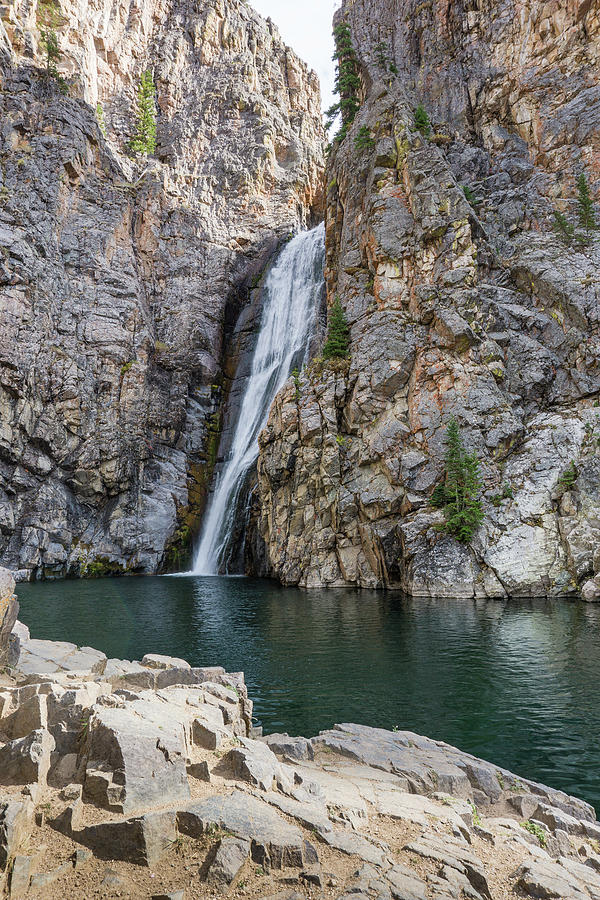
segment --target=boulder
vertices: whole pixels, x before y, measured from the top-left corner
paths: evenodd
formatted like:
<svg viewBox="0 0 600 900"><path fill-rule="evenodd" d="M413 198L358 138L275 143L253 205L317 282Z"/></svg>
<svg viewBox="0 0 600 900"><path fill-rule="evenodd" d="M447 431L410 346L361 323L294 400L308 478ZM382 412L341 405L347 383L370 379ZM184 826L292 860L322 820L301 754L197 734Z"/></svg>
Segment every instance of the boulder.
<svg viewBox="0 0 600 900"><path fill-rule="evenodd" d="M45 695L35 694L19 704L14 712L0 721L0 730L10 741L27 735L32 731L47 728L47 699Z"/></svg>
<svg viewBox="0 0 600 900"><path fill-rule="evenodd" d="M119 860L145 866L153 866L166 854L176 839L176 815L174 811L160 811L148 813L139 817L105 822L89 826L73 832L73 838L91 849L97 858Z"/></svg>
<svg viewBox="0 0 600 900"><path fill-rule="evenodd" d="M18 853L13 860L10 876L10 898L20 898L24 896L29 889L32 865L33 862L32 857Z"/></svg>
<svg viewBox="0 0 600 900"><path fill-rule="evenodd" d="M0 799L0 870L4 869L9 859L15 856L21 846L29 836L34 824L34 806L31 800Z"/></svg>
<svg viewBox="0 0 600 900"><path fill-rule="evenodd" d="M277 754L288 758L292 760L310 760L314 759L314 751L310 741L303 737L291 737L286 733L281 734L270 734L263 739L273 752Z"/></svg>
<svg viewBox="0 0 600 900"><path fill-rule="evenodd" d="M593 578L584 583L581 591L582 599L588 602L600 602L600 573Z"/></svg>
<svg viewBox="0 0 600 900"><path fill-rule="evenodd" d="M233 882L249 856L251 846L249 841L240 838L226 837L221 840L216 851L214 858L209 867L206 878L207 883L211 886L217 888L227 887Z"/></svg>
<svg viewBox="0 0 600 900"><path fill-rule="evenodd" d="M5 785L38 783L45 784L51 761L51 753L54 749L55 743L49 732L43 729L38 729L26 736L9 742L0 748L0 783Z"/></svg>
<svg viewBox="0 0 600 900"><path fill-rule="evenodd" d="M232 749L228 754L227 758L231 765L235 777L256 786L265 791L270 791L273 787L275 780L281 777L281 765L272 750L265 743L242 738L239 746Z"/></svg>
<svg viewBox="0 0 600 900"><path fill-rule="evenodd" d="M184 802L191 798L186 770L186 757L183 727L165 704L138 704L134 701L125 708L96 707L89 723L85 752L86 770L83 796L105 807L129 813L154 806ZM111 785L116 785L115 792L111 793Z"/></svg>
<svg viewBox="0 0 600 900"><path fill-rule="evenodd" d="M285 866L303 867L303 837L299 829L289 824L266 804L242 791L236 790L231 795L217 795L179 809L177 816L178 830L192 837L199 837L211 826L221 827L238 837L251 842L251 858L266 869L279 869Z"/></svg>
<svg viewBox="0 0 600 900"><path fill-rule="evenodd" d="M13 634L13 629L17 620L19 605L14 593L15 583L12 573L7 568L0 568L0 667L14 667L18 661L19 653L19 638Z"/></svg>
<svg viewBox="0 0 600 900"><path fill-rule="evenodd" d="M145 654L140 665L155 669L166 669L170 668L187 669L191 669L191 666L185 660L178 658L156 654Z"/></svg>

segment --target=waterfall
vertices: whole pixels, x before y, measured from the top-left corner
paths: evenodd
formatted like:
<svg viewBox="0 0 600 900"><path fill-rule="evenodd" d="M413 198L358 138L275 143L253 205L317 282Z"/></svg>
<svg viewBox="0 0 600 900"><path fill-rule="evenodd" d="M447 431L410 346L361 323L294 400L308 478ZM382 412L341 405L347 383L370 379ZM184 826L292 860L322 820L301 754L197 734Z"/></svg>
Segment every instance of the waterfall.
<svg viewBox="0 0 600 900"><path fill-rule="evenodd" d="M306 359L314 331L323 282L324 246L324 224L310 231L300 233L283 248L266 278L263 293L264 300L259 334L229 453L221 468L221 472L208 503L193 573L199 575L215 575L221 572L239 504L241 492L249 472L258 458L258 436L266 424L272 402L295 366L300 367Z"/></svg>

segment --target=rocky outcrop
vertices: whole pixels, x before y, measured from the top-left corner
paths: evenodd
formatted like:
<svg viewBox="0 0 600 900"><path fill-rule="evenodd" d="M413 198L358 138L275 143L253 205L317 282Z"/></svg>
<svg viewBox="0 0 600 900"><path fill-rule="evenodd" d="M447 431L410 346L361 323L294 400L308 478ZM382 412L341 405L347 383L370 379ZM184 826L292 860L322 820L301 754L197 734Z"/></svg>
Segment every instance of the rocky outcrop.
<svg viewBox="0 0 600 900"><path fill-rule="evenodd" d="M44 73L36 4L13 0L3 7L0 29L0 161L0 329L0 559L26 577L129 571L155 572L165 561L165 550L181 553L198 518L215 454L226 380L227 338L253 286L283 237L314 220L321 206L322 134L318 80L281 40L274 24L261 19L243 0L187 4L172 0L145 0L118 6L103 0L92 9L64 0L58 37L62 83ZM130 158L127 144L134 133L136 92L141 72L153 71L157 106L157 150L153 158Z"/></svg>
<svg viewBox="0 0 600 900"><path fill-rule="evenodd" d="M596 192L600 127L600 16L594 4L511 0L490 4L347 0L337 16L348 23L359 62L362 105L346 138L332 149L327 169L327 284L330 305L338 294L351 325L351 360L348 367L314 364L280 393L261 441L259 531L265 543L265 571L288 584L398 587L415 596L491 597L570 594L586 583L585 598L598 599L600 523L600 306L597 274L600 244L596 231L568 242L554 231L554 208L577 221L576 178L583 169ZM457 418L469 450L476 453L481 465L485 519L469 546L443 533L444 517L429 501L444 472L444 432L451 415ZM433 124L428 136L416 130L414 112L419 103L427 109Z"/></svg>
<svg viewBox="0 0 600 900"><path fill-rule="evenodd" d="M15 587L15 582L11 572L5 568L0 568L0 668L16 664L19 653L19 638L13 631L17 620L19 605L14 593Z"/></svg>
<svg viewBox="0 0 600 900"><path fill-rule="evenodd" d="M280 734L260 739L251 726L252 707L241 673L227 673L221 668L193 668L184 660L150 654L138 662L111 660L88 647L88 659L65 652L65 644L29 639L21 626L25 656L0 689L0 886L8 896L85 897L95 894L148 898L194 896L209 889L212 896L226 896L232 889L273 900L297 900L320 890L339 900L374 896L405 900L443 900L462 896L480 900L501 894L583 900L599 896L600 826L591 807L583 801L516 775L445 744L405 731L390 732L362 725L340 724L309 739Z"/></svg>

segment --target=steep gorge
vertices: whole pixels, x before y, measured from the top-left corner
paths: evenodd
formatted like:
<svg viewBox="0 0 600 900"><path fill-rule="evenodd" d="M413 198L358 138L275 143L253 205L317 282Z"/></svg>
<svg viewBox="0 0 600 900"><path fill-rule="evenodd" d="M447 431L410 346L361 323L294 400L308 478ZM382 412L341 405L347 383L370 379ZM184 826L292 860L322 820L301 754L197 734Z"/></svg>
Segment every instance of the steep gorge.
<svg viewBox="0 0 600 900"><path fill-rule="evenodd" d="M593 232L585 242L566 243L553 229L555 208L576 220L576 178L583 170L593 186L600 176L600 12L586 0L458 0L345 0L337 18L349 25L360 68L361 107L345 140L333 146L327 169L326 226L328 299L339 296L352 328L350 370L314 364L301 375L299 392L291 380L278 396L260 444L258 521L252 539L256 569L290 584L398 587L415 596L502 597L513 595L566 595L582 589L588 598L600 597L600 243ZM453 414L482 466L485 522L467 547L443 533L443 514L430 505L430 496L443 471L445 426ZM434 127L427 137L415 128L414 112L419 103L427 109ZM362 128L371 140L355 142ZM576 479L564 478L573 462Z"/></svg>
<svg viewBox="0 0 600 900"><path fill-rule="evenodd" d="M59 69L69 92L44 73L35 3L13 0L1 8L0 45L0 559L24 578L117 571L153 572L178 559L200 515L214 458L235 348L229 341L234 325L253 288L282 239L322 217L322 129L318 80L281 40L273 23L262 20L244 0L167 0L62 2ZM151 69L157 89L157 148L155 157L132 159L127 148L133 132L137 86L142 71ZM251 333L255 323L247 313L244 328Z"/></svg>

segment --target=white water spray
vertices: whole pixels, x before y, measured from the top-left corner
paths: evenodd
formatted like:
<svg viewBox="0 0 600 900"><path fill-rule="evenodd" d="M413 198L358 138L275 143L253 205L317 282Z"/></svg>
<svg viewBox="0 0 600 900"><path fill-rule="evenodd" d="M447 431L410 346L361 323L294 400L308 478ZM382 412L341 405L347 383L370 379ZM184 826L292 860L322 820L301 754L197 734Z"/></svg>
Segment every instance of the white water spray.
<svg viewBox="0 0 600 900"><path fill-rule="evenodd" d="M264 303L259 335L229 454L222 467L220 477L209 500L193 572L198 575L216 575L220 571L233 528L240 494L248 473L258 457L258 436L267 423L270 407L276 395L287 379L294 365L301 366L306 356L315 325L317 305L320 299L323 281L324 243L324 225L309 231L300 233L284 247L266 278L264 289Z"/></svg>

